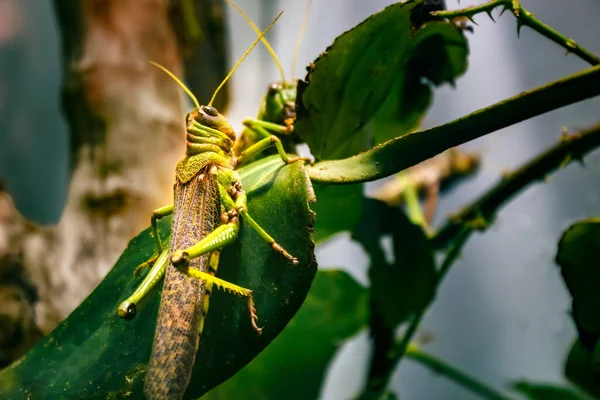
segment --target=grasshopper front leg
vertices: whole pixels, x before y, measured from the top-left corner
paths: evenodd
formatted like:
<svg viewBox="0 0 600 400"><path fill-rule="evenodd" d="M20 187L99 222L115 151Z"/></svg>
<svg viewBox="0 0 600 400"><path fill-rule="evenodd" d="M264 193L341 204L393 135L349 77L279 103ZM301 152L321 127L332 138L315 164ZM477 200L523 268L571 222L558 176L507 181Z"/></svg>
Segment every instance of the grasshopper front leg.
<svg viewBox="0 0 600 400"><path fill-rule="evenodd" d="M294 266L298 265L299 263L298 259L290 254L269 235L249 214L247 208L247 198L245 192L241 189L241 185L237 184L233 185L230 191L227 191L220 183L219 186L220 194L222 201L222 203L226 210L235 210L259 235L264 240L275 250L291 261ZM232 198L232 194L235 199L235 202Z"/></svg>
<svg viewBox="0 0 600 400"><path fill-rule="evenodd" d="M292 157L288 156L284 149L280 139L271 133L283 135L289 134L293 132L293 125L289 125L287 126L255 119L245 118L242 123L248 128L252 130L258 134L262 139L241 153L237 159L238 165L243 164L246 160L251 159L258 154L274 145L283 161L287 164L295 162L299 160L312 161L308 158L298 157L296 156Z"/></svg>
<svg viewBox="0 0 600 400"><path fill-rule="evenodd" d="M158 251L159 254L163 251L157 224L158 220L173 213L173 205L168 205L154 210L151 216L151 224L153 235L154 235Z"/></svg>
<svg viewBox="0 0 600 400"><path fill-rule="evenodd" d="M152 233L155 239L156 246L158 251L151 257L146 261L136 267L134 271L134 275L137 276L139 275L141 270L147 267L147 266L156 262L163 251L157 224L158 220L173 213L173 205L168 205L163 207L156 209L152 212L151 219L151 223Z"/></svg>
<svg viewBox="0 0 600 400"><path fill-rule="evenodd" d="M189 267L190 261L193 259L209 253L216 254L225 246L234 242L238 235L239 229L237 216L233 215L227 223L220 226L206 236L196 244L185 249L175 250L171 258L172 264L181 272L194 278L202 280L210 289L213 285L223 290L239 296L247 298L247 305L251 320L252 325L257 334L261 334L262 329L257 326L258 317L253 299L251 290L226 281L216 277L212 274L203 272ZM218 262L218 258L211 257L211 263ZM211 270L216 270L216 264Z"/></svg>

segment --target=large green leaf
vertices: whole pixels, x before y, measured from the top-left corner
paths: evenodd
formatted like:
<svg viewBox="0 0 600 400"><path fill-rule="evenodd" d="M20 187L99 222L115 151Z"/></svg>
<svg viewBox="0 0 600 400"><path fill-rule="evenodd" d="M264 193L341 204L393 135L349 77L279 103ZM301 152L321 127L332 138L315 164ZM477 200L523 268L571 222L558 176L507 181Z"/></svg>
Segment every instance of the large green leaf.
<svg viewBox="0 0 600 400"><path fill-rule="evenodd" d="M318 272L304 304L279 337L275 339L269 347L231 379L209 392L203 399L296 399L301 400L318 398L327 367L331 359L344 340L356 334L368 323L368 301L367 290L361 286L346 272L338 270L327 270Z"/></svg>
<svg viewBox="0 0 600 400"><path fill-rule="evenodd" d="M590 398L572 388L558 386L551 384L547 384L533 383L524 381L520 381L514 384L514 389L525 395L530 400L590 400Z"/></svg>
<svg viewBox="0 0 600 400"><path fill-rule="evenodd" d="M197 397L229 378L263 350L283 329L304 301L316 272L311 234L314 216L308 205L314 200L312 188L302 165L297 163L284 166L277 155L252 164L240 170L244 187L248 194L248 209L257 221L291 253L299 259L300 265L294 267L285 259L275 252L251 229L243 224L238 240L222 252L218 276L253 290L263 334L259 337L252 331L245 300L217 291L213 296L186 399ZM138 316L132 321L120 320L116 314L117 305L131 294L142 278L134 278L133 269L147 259L155 247L147 229L132 240L113 269L89 297L47 337L21 359L0 373L0 398L69 399L121 398L142 399L142 387L152 343L160 293L156 293L138 309ZM161 221L160 228L166 237L169 227L169 220Z"/></svg>
<svg viewBox="0 0 600 400"><path fill-rule="evenodd" d="M311 66L305 82L300 81L298 86L296 132L306 141L317 160L346 158L366 150L372 146L373 138L364 128L376 115L377 129L391 122L404 121L403 127L396 125L404 131L417 122L429 104L429 84L437 85L447 81L452 81L466 69L467 43L459 29L447 22L429 22L423 27L413 18L422 5L423 0L413 0L392 5L373 15L351 30L339 36L335 41ZM389 131L375 136L379 142L406 132ZM389 104L378 114L387 98ZM424 79L429 82L421 84Z"/></svg>

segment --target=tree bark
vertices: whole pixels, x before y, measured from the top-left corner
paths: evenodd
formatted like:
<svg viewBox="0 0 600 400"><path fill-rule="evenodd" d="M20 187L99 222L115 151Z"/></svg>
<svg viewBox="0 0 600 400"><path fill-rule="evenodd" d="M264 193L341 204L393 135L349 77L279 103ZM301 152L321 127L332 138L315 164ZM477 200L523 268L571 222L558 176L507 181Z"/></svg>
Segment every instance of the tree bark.
<svg viewBox="0 0 600 400"><path fill-rule="evenodd" d="M165 74L146 61L153 60L181 77L184 64L195 72L190 87L202 100L208 90L213 90L225 74L223 7L215 0L54 0L62 37L64 70L62 101L63 111L69 125L72 162L72 174L67 203L57 226L42 227L29 223L20 216L6 195L0 199L0 271L15 271L25 281L33 283L33 295L25 296L27 308L15 300L14 311L0 326L0 349L4 353L19 346L19 351L6 357L11 361L22 354L42 333L46 335L90 293L116 261L132 237L148 226L152 209L171 203L175 165L185 152L184 117L188 107L184 105L181 89ZM226 91L217 102L223 109L228 99ZM15 330L20 330L20 338L15 337ZM11 334L11 341L2 339Z"/></svg>

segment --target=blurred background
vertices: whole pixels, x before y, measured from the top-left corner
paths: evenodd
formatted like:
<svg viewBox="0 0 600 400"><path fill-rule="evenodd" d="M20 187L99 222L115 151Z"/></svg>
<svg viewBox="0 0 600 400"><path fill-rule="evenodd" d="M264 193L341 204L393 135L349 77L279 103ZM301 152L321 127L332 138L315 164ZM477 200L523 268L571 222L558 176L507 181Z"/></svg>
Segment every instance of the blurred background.
<svg viewBox="0 0 600 400"><path fill-rule="evenodd" d="M432 353L500 389L516 379L563 383L563 362L576 333L568 314L571 303L554 261L557 242L563 230L573 222L586 216L600 215L600 153L587 157L584 167L574 163L552 176L548 183L535 185L504 208L494 226L483 234L476 234L467 244L457 265L445 280L421 328L434 336L426 348ZM62 67L59 29L52 2L33 0L0 0L0 181L26 219L46 226L58 223L66 207L71 161L67 125L60 109ZM444 87L435 92L434 103L425 120L428 126L441 124L506 98L585 68L587 64L525 27L517 38L515 18L507 12L494 23L486 15L477 16L474 34L467 33L470 46L469 69L454 88ZM469 143L464 147L482 152L484 161L477 175L442 197L436 217L436 224L487 189L504 173L557 142L564 126L573 131L597 123L600 99L594 99L544 115ZM306 66L331 44L334 38L392 2L383 0L313 0L308 22L294 77L303 78ZM600 53L599 3L594 0L522 0L522 5L542 20L595 53ZM268 54L260 45L243 63L230 82L230 102L227 115L238 130L242 117L254 115L269 83L280 79L276 67ZM281 10L286 11L268 36L288 76L306 2L298 0L236 0L262 28ZM348 399L362 387L368 363L368 335L366 331L344 346L332 365L321 398L326 399ZM395 375L393 389L404 399L475 399L474 395L406 359ZM320 268L344 266L361 282L366 283L367 255L343 233L316 248ZM246 49L254 35L240 16L226 8L226 42L229 64ZM459 8L457 0L445 0L449 9ZM462 7L485 2L471 0L460 2Z"/></svg>

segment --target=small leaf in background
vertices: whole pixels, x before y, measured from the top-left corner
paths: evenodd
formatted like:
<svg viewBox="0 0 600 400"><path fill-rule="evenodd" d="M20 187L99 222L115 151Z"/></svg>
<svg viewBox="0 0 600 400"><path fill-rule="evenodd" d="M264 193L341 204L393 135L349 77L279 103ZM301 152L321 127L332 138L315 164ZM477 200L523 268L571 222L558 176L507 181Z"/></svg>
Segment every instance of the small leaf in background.
<svg viewBox="0 0 600 400"><path fill-rule="evenodd" d="M576 340L572 346L567 358L565 368L565 374L568 379L587 392L593 395L597 398L600 398L600 362L594 360L594 356L591 351L583 346L580 340Z"/></svg>
<svg viewBox="0 0 600 400"><path fill-rule="evenodd" d="M362 208L363 188L363 184L345 185L329 185L315 184L313 187L318 201L312 206L312 210L316 213L316 219L313 237L316 244L342 231L352 231L360 218Z"/></svg>
<svg viewBox="0 0 600 400"><path fill-rule="evenodd" d="M579 337L572 347L566 363L566 376L582 388L596 396L600 396L600 321L600 296L598 295L600 286L600 218L590 218L571 225L564 233L559 242L556 258L556 263L560 266L563 279L572 297L572 315Z"/></svg>
<svg viewBox="0 0 600 400"><path fill-rule="evenodd" d="M300 265L294 266L274 251L242 220L239 239L222 251L218 276L237 284L252 289L263 334L257 337L250 325L246 301L218 290L213 293L190 384L185 398L196 398L231 377L264 349L283 329L301 306L308 292L316 272L311 234L314 216L308 205L314 200L313 192L302 165L298 163L285 165L277 155L249 165L239 170L248 198L248 208L254 218L292 254L300 260ZM132 293L143 278L132 276L135 267L149 258L156 248L148 228L133 239L109 274L86 300L64 321L25 356L0 373L0 397L44 399L73 398L142 398L142 388L153 339L161 288L139 307L137 316L131 321L120 320L116 314L117 306ZM160 221L160 229L163 236L168 236L170 217Z"/></svg>
<svg viewBox="0 0 600 400"><path fill-rule="evenodd" d="M593 218L573 224L563 235L559 243L556 259L556 263L560 266L563 279L573 299L573 315L582 343L591 350L595 347L600 333L600 298L599 294L600 282L600 218Z"/></svg>
<svg viewBox="0 0 600 400"><path fill-rule="evenodd" d="M518 381L513 386L515 390L525 395L530 400L591 400L591 398L572 388L558 386L551 384L534 383L523 381Z"/></svg>
<svg viewBox="0 0 600 400"><path fill-rule="evenodd" d="M412 224L399 208L391 207L377 200L365 199L363 218L353 236L357 240L363 245L371 258L370 274L371 284L371 299L388 326L394 327L402 323L408 318L426 307L432 300L435 294L436 276L436 269L433 251L428 239L420 226ZM394 262L390 264L382 257L380 242L381 234L392 234Z"/></svg>
<svg viewBox="0 0 600 400"><path fill-rule="evenodd" d="M468 45L461 31L449 22L430 22L418 28L411 19L414 12L420 12L423 0L414 0L392 5L372 16L351 30L339 36L335 41L311 66L305 82L300 81L298 86L296 131L306 141L317 160L338 159L357 154L373 146L373 138L365 126L376 116L377 123L371 128L380 128L388 122L395 122L397 130L376 133L377 140L399 136L415 126L429 105L430 86L452 81L465 70Z"/></svg>
<svg viewBox="0 0 600 400"><path fill-rule="evenodd" d="M346 272L339 270L326 270L318 272L304 304L282 333L258 356L231 379L206 394L202 399L212 400L223 399L314 399L318 398L328 365L336 352L346 339L356 334L368 324L368 301L367 290L361 286Z"/></svg>

